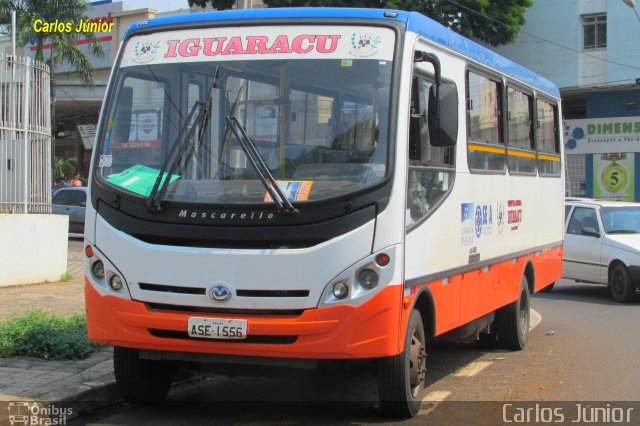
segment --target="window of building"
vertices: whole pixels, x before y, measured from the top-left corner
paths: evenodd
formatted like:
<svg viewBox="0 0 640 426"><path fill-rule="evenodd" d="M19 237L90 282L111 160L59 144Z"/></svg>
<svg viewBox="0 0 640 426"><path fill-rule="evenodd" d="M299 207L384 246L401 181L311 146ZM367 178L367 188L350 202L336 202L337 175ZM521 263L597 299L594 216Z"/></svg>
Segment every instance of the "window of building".
<svg viewBox="0 0 640 426"><path fill-rule="evenodd" d="M606 14L600 14L596 15L588 15L582 17L583 27L583 41L584 49L603 48L607 46L607 29Z"/></svg>
<svg viewBox="0 0 640 426"><path fill-rule="evenodd" d="M532 123L532 96L524 93L516 89L509 87L507 91L508 136L509 151L508 156L509 171L512 173L524 173L531 174L535 173L535 147L533 138Z"/></svg>
<svg viewBox="0 0 640 426"><path fill-rule="evenodd" d="M467 109L468 131L468 158L469 168L474 171L487 172L502 172L504 168L505 149L500 125L502 104L501 99L502 87L500 83L481 75L471 72L467 72Z"/></svg>

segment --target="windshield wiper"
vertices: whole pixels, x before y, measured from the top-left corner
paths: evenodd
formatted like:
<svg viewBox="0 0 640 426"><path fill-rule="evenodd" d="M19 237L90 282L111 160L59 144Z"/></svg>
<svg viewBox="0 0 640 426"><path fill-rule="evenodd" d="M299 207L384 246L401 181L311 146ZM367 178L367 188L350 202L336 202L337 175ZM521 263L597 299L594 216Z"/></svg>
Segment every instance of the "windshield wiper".
<svg viewBox="0 0 640 426"><path fill-rule="evenodd" d="M208 124L212 103L212 97L213 91L216 87L219 73L219 67L216 67L206 102L196 101L179 132L175 142L171 148L165 161L162 166L151 191L147 198L146 203L149 210L157 212L161 210L161 204L172 176L179 161L183 156L196 129L200 128L197 144L192 146L192 150L195 150L197 146L201 144L205 132L204 128ZM186 130L193 119L193 124L187 133ZM200 111L196 114L198 107L200 107Z"/></svg>
<svg viewBox="0 0 640 426"><path fill-rule="evenodd" d="M279 186L259 152L254 142L240 123L236 117L230 117L228 114L225 118L228 126L233 132L240 143L242 148L256 172L260 180L272 199L277 205L279 210L287 214L296 216L300 214L299 210L295 208Z"/></svg>

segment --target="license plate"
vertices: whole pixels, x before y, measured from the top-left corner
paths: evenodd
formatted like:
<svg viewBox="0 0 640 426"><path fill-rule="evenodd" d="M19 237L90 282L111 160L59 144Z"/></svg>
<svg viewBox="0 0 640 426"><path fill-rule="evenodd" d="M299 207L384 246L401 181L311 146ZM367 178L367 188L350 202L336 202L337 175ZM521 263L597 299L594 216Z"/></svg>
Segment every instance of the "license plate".
<svg viewBox="0 0 640 426"><path fill-rule="evenodd" d="M192 337L214 339L246 339L247 335L247 321L245 320L206 318L191 317L188 321L188 334Z"/></svg>

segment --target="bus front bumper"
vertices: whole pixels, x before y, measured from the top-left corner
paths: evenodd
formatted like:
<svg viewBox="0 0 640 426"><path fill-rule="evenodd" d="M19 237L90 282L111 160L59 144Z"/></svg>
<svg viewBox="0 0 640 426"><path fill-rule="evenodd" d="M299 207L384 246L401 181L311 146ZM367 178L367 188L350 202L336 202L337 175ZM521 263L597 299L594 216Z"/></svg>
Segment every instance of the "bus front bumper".
<svg viewBox="0 0 640 426"><path fill-rule="evenodd" d="M349 359L393 356L399 353L399 334L401 329L402 301L402 285L388 286L377 293L374 297L358 306L342 305L304 310L300 316L267 316L216 314L178 311L152 310L144 303L98 293L85 276L85 301L87 308L87 327L90 340L107 345L151 350L270 357L324 359ZM189 317L204 317L247 320L247 340L194 339L187 335Z"/></svg>

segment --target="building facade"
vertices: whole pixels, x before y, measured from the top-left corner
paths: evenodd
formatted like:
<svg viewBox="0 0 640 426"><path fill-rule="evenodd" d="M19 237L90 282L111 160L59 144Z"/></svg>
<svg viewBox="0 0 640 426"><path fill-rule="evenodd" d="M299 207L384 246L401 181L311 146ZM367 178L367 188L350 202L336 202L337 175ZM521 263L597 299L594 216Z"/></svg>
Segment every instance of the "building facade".
<svg viewBox="0 0 640 426"><path fill-rule="evenodd" d="M622 0L535 0L533 5L526 13L527 22L515 43L493 49L505 56L535 71L558 84L563 101L564 135L566 151L568 195L640 201L640 17Z"/></svg>

